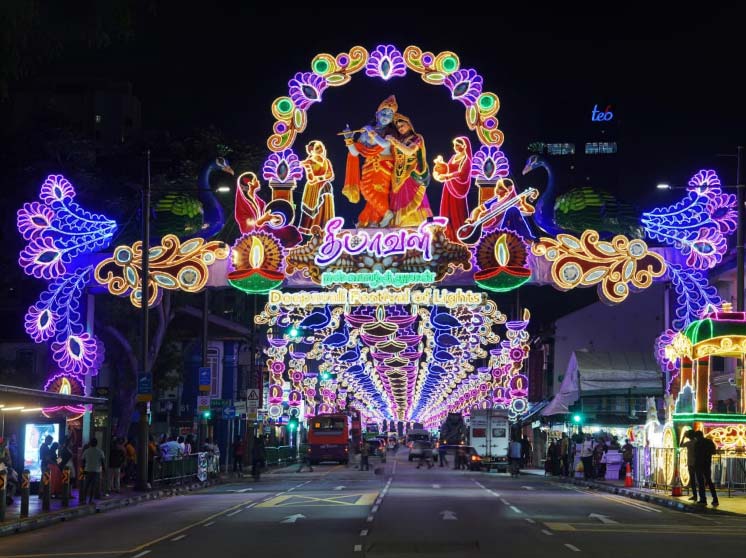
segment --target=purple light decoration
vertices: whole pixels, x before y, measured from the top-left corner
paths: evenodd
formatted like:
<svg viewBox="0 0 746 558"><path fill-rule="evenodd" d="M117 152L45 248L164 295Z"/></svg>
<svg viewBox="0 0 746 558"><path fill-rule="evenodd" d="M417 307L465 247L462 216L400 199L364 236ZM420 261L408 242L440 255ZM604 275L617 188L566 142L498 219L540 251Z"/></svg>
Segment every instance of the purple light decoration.
<svg viewBox="0 0 746 558"><path fill-rule="evenodd" d="M482 92L483 78L473 69L462 69L454 72L445 78L444 85L450 90L452 99L460 102L468 108L474 105L477 99Z"/></svg>
<svg viewBox="0 0 746 558"><path fill-rule="evenodd" d="M435 217L429 222L423 222L416 231L401 229L390 232L376 232L372 234L362 231L355 233L341 232L344 221L342 217L336 217L329 220L325 226L324 240L319 249L314 262L320 266L327 266L340 257L343 253L355 255L367 252L379 258L383 258L394 255L401 255L410 250L420 251L424 260L429 262L432 256L431 249L432 236L428 229L433 226L445 226L447 220L442 217Z"/></svg>
<svg viewBox="0 0 746 558"><path fill-rule="evenodd" d="M700 272L685 268L675 264L669 264L667 271L669 279L674 287L677 298L677 305L672 325L675 330L683 330L693 321L700 319L703 310L709 305L719 307L722 303L715 287L708 284L707 278Z"/></svg>
<svg viewBox="0 0 746 558"><path fill-rule="evenodd" d="M294 153L292 149L287 149L281 152L270 154L264 164L262 174L264 179L270 181L283 183L301 179L303 176L303 171L298 156Z"/></svg>
<svg viewBox="0 0 746 558"><path fill-rule="evenodd" d="M693 189L700 193L702 193L708 189L714 189L712 188L720 189L721 182L715 170L702 169L692 176L688 183L689 188Z"/></svg>
<svg viewBox="0 0 746 558"><path fill-rule="evenodd" d="M471 177L483 180L496 180L508 176L510 171L508 159L502 151L494 146L482 146L474 155L472 162Z"/></svg>
<svg viewBox="0 0 746 558"><path fill-rule="evenodd" d="M737 227L736 196L722 193L719 179L714 171L702 170L693 176L689 183L691 188L686 197L674 205L662 208L657 208L643 214L641 221L648 237L673 246L687 256L687 265L699 270L710 269L721 261L727 248L727 242L725 236L731 234Z"/></svg>
<svg viewBox="0 0 746 558"><path fill-rule="evenodd" d="M367 76L374 77L379 77L386 81L395 76L402 77L406 75L406 64L402 54L397 48L392 45L379 45L370 55L365 70Z"/></svg>
<svg viewBox="0 0 746 558"><path fill-rule="evenodd" d="M27 275L50 280L64 273L67 267L76 256L97 251L108 246L117 227L117 223L101 215L93 214L83 209L74 201L75 191L70 182L61 175L50 175L42 185L39 196L43 203L36 202L26 203L17 213L17 228L28 244L20 253L19 263Z"/></svg>
<svg viewBox="0 0 746 558"><path fill-rule="evenodd" d="M289 95L296 107L305 112L313 103L321 102L323 92L328 86L326 79L313 73L309 72L302 73L298 72L289 82Z"/></svg>
<svg viewBox="0 0 746 558"><path fill-rule="evenodd" d="M666 329L656 338L654 346L656 360L662 372L674 372L677 370L676 363L668 359L665 352L665 347L671 344L676 333L673 329ZM670 393L670 385L679 374L672 374L666 386L666 393Z"/></svg>
<svg viewBox="0 0 746 558"><path fill-rule="evenodd" d="M98 341L84 330L80 309L80 300L84 290L90 279L92 267L88 266L56 278L40 296L38 301L30 307L25 316L25 328L30 337L38 343L53 339L52 347L53 358L64 371L76 374L96 374L102 358Z"/></svg>

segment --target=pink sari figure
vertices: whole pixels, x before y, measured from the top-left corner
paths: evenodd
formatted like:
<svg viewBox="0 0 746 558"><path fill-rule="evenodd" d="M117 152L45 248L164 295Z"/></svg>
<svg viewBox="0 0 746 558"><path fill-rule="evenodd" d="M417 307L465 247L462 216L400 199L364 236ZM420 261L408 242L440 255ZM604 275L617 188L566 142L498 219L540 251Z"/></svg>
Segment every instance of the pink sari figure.
<svg viewBox="0 0 746 558"><path fill-rule="evenodd" d="M260 188L259 180L253 172L245 172L238 177L236 191L234 216L242 234L254 231L260 230L273 234L282 244L286 248L292 247L301 242L302 238L296 227L291 224L295 215L292 206L286 200L274 200L268 204L257 195Z"/></svg>
<svg viewBox="0 0 746 558"><path fill-rule="evenodd" d="M454 153L446 164L439 155L435 161L433 177L437 180L444 183L440 208L440 215L449 218L445 233L448 239L454 242L459 242L456 232L465 222L469 214L467 199L471 183L472 151L470 140L466 137L461 136L453 140Z"/></svg>

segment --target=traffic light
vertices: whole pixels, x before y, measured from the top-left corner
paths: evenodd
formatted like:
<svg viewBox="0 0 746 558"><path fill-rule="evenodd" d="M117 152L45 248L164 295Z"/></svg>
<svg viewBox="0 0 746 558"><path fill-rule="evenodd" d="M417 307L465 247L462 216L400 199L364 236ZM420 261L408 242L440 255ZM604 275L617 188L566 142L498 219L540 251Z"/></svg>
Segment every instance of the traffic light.
<svg viewBox="0 0 746 558"><path fill-rule="evenodd" d="M299 425L299 421L297 417L290 417L288 420L287 426L288 430L292 432L297 430Z"/></svg>
<svg viewBox="0 0 746 558"><path fill-rule="evenodd" d="M328 380L331 378L331 374L327 371L323 371L320 375L321 376L321 380Z"/></svg>
<svg viewBox="0 0 746 558"><path fill-rule="evenodd" d="M583 416L579 413L575 413L574 415L573 413L572 419L574 424L578 425L582 424L583 420Z"/></svg>
<svg viewBox="0 0 746 558"><path fill-rule="evenodd" d="M209 410L206 410L202 412L202 417L204 420L208 420L211 418L212 414L213 413Z"/></svg>

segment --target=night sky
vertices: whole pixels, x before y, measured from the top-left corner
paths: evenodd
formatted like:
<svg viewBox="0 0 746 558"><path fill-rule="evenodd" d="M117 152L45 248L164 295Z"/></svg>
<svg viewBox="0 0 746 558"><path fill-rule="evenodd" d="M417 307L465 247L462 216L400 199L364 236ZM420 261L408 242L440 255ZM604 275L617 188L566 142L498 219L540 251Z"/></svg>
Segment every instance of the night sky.
<svg viewBox="0 0 746 558"><path fill-rule="evenodd" d="M735 158L717 158L718 153L735 153L736 146L746 144L746 112L743 101L744 42L737 38L743 35L744 8L662 8L639 8L572 7L563 2L550 9L535 3L506 7L496 3L457 3L447 11L422 4L418 10L403 10L398 3L322 5L310 2L299 8L290 3L263 3L273 8L256 8L253 2L214 2L197 9L184 2L137 2L134 39L107 49L61 57L49 71L129 80L142 103L144 128L168 128L179 132L213 124L234 138L263 145L274 122L269 108L274 98L287 93L287 83L296 71L309 71L311 58L320 51L336 54L358 44L372 50L378 44L391 43L402 49L412 44L435 53L448 49L460 56L462 68L474 68L484 77L484 89L500 96L499 122L506 139L503 148L516 174L522 169L530 140L573 138L575 128L587 125L594 104L613 105L619 132L620 196L644 207L672 202L673 194L654 191L659 180L683 185L698 168L717 168L725 185L735 183ZM449 158L451 137L467 132L462 105L451 101L446 88L427 85L414 74L385 83L359 74L347 86L326 89L322 102L310 108L307 132L294 143L298 154L312 137L324 140L341 179L345 153L342 139L334 135L348 122L354 129L370 121L380 100L394 92L401 112L411 117L418 132L425 136L430 160L440 153ZM357 213L339 196L338 209L353 218ZM437 207L439 196L431 191L431 203Z"/></svg>

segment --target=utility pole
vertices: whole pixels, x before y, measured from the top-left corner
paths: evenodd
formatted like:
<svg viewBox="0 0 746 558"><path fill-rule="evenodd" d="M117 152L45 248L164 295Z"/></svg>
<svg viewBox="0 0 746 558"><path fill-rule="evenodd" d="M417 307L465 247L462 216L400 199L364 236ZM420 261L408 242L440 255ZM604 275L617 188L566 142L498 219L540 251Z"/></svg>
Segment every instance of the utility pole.
<svg viewBox="0 0 746 558"><path fill-rule="evenodd" d="M208 359L207 355L208 351L208 329L209 324L208 320L209 300L209 291L207 285L204 290L203 301L202 332L201 357L202 363L201 365L203 368L208 367ZM208 435L209 423L203 412L200 416L199 435L199 447L202 448ZM215 443L214 438L211 443Z"/></svg>
<svg viewBox="0 0 746 558"><path fill-rule="evenodd" d="M737 311L744 311L744 229L743 223L744 217L744 182L742 174L743 172L743 146L737 146L737 153L736 183L737 193L737 213L738 217L737 226L737 239L736 243L737 259Z"/></svg>
<svg viewBox="0 0 746 558"><path fill-rule="evenodd" d="M141 335L142 339L141 354L141 374L146 375L151 374L148 361L149 345L149 245L150 226L149 222L151 181L150 172L150 150L146 151L146 180L142 192L142 242L141 267L142 271L141 294ZM148 434L147 401L138 401L139 420L138 427L138 444L137 453L138 463L137 490L148 490ZM138 388L140 379L138 375ZM152 391L152 379L150 383Z"/></svg>

